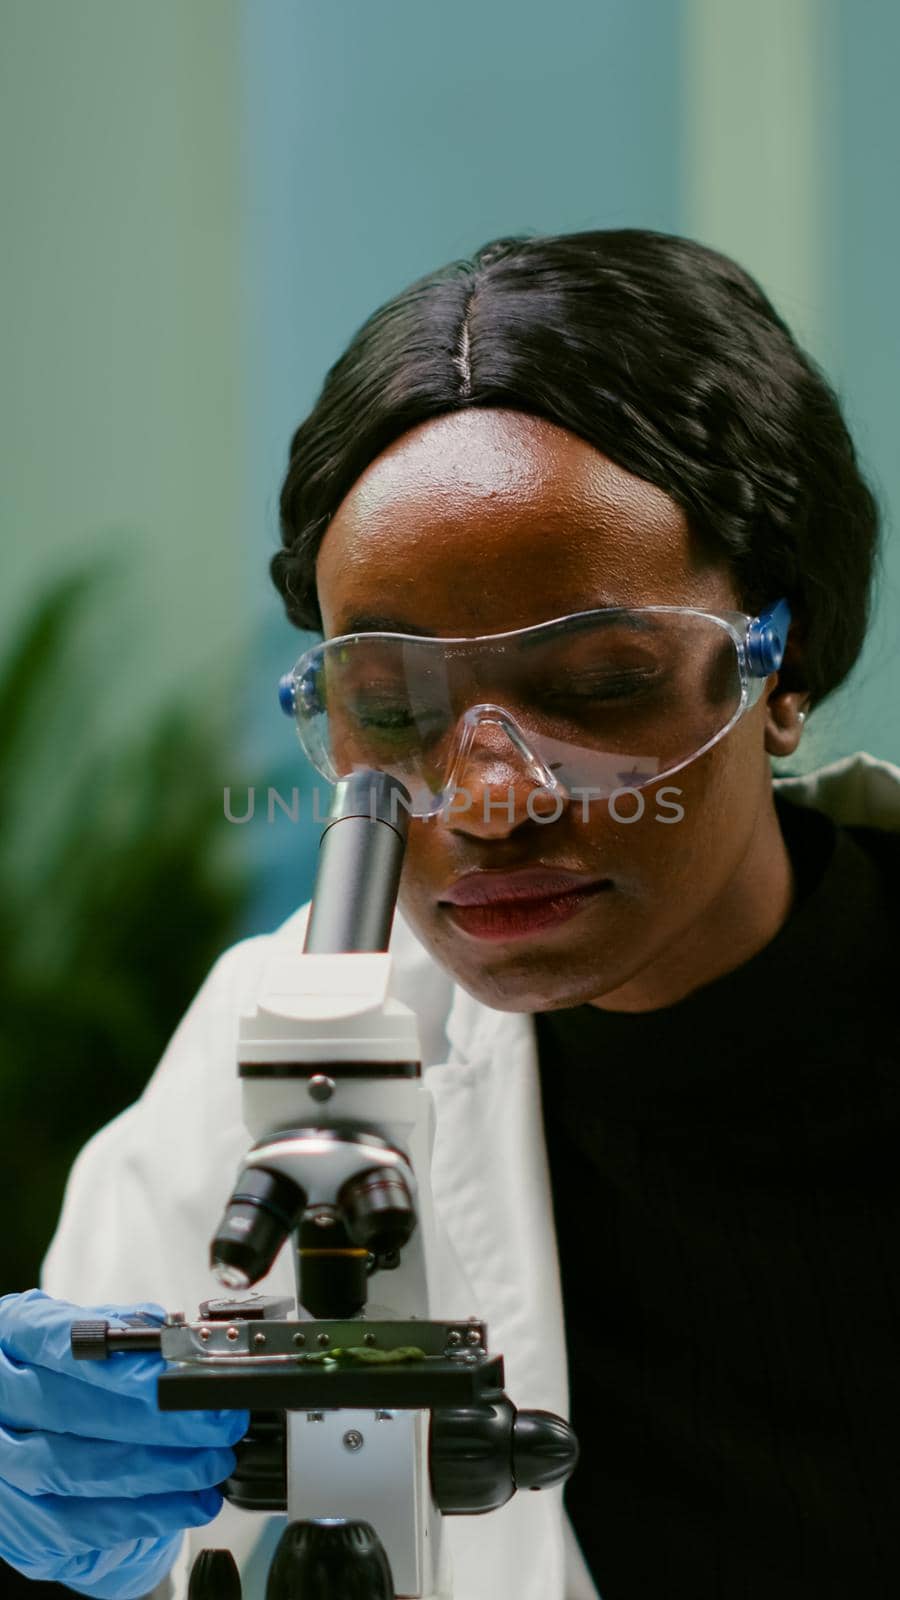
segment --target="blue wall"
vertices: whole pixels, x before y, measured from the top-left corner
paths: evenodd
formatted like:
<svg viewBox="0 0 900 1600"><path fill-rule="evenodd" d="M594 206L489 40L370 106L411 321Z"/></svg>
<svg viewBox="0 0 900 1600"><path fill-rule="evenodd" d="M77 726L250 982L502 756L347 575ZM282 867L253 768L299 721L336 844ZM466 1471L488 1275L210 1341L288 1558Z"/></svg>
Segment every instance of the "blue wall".
<svg viewBox="0 0 900 1600"><path fill-rule="evenodd" d="M248 768L283 791L312 781L287 728L272 714L272 684L305 642L281 618L264 566L278 543L276 501L290 435L349 336L375 307L415 277L506 232L637 225L689 233L733 254L756 275L839 389L861 456L887 515L886 561L870 638L849 684L815 715L793 766L808 769L860 748L900 762L898 607L900 555L891 509L900 502L900 453L896 445L900 325L895 279L900 250L900 214L895 199L899 117L895 83L900 14L892 0L776 0L603 0L547 6L534 0L460 0L451 7L394 0L375 6L368 0L261 0L242 9L243 278L248 456L246 590L257 624L258 649L248 680ZM245 829L263 884L251 925L270 926L309 890L317 829L279 819Z"/></svg>
<svg viewBox="0 0 900 1600"><path fill-rule="evenodd" d="M674 230L679 226L680 3L668 0L495 4L463 0L442 7L413 0L341 0L340 4L262 0L243 12L245 241L244 260L250 447L247 523L248 592L260 614L260 693L251 706L256 769L285 793L292 782L309 782L298 753L285 756L290 730L271 719L271 681L301 650L304 638L277 619L265 576L265 557L277 547L277 492L291 432L314 400L325 371L369 312L416 277L502 233L638 225ZM278 816L271 828L256 819L245 827L264 877L251 926L269 926L298 903L298 884L309 882L316 831Z"/></svg>
<svg viewBox="0 0 900 1600"><path fill-rule="evenodd" d="M900 498L900 211L897 200L900 123L896 68L900 53L900 9L890 0L835 0L828 89L828 119L822 146L830 182L826 250L834 272L832 309L835 358L831 370L842 397L855 441L885 513L885 562L878 605L865 655L843 698L842 718L850 748L862 748L900 763L900 540L897 533Z"/></svg>

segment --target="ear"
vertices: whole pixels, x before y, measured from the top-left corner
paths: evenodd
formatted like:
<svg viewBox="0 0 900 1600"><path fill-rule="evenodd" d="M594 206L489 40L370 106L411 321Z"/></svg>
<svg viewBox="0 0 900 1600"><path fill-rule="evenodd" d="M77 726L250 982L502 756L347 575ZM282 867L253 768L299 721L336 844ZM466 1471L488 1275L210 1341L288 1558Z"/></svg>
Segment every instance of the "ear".
<svg viewBox="0 0 900 1600"><path fill-rule="evenodd" d="M810 699L809 689L796 686L803 683L803 663L802 640L798 630L791 626L781 667L768 681L773 686L765 691L766 702L765 747L768 754L780 757L793 754L801 739Z"/></svg>

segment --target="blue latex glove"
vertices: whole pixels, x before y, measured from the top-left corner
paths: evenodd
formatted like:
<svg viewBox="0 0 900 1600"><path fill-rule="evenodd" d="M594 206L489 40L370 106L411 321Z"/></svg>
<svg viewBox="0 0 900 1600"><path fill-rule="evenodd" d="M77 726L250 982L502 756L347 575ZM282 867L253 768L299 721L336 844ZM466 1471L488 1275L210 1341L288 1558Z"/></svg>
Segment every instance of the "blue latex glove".
<svg viewBox="0 0 900 1600"><path fill-rule="evenodd" d="M169 1571L178 1553L183 1530L210 1522L222 1507L222 1496L217 1488L236 1464L233 1446L250 1426L247 1411L161 1413L156 1404L156 1380L167 1364L157 1354L114 1354L106 1360L76 1361L70 1353L70 1325L81 1318L104 1318L120 1326L124 1317L142 1312L162 1321L165 1313L155 1304L82 1309L34 1290L0 1298L0 1557L30 1579L53 1580L99 1600L133 1600L148 1593Z"/></svg>

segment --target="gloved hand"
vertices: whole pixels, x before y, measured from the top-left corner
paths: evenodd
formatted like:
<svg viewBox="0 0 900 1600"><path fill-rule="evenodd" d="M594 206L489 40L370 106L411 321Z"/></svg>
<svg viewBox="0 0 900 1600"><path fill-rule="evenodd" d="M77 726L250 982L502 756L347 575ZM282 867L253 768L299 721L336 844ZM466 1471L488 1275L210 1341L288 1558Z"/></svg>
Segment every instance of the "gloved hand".
<svg viewBox="0 0 900 1600"><path fill-rule="evenodd" d="M156 1380L166 1364L157 1354L114 1354L106 1360L77 1362L70 1353L71 1322L83 1318L105 1318L115 1324L138 1312L163 1320L163 1309L151 1304L83 1309L33 1290L0 1298L0 1557L29 1578L58 1581L85 1595L127 1600L147 1594L168 1572L177 1555L183 1530L212 1521L223 1503L217 1486L236 1464L232 1447L248 1429L247 1411L161 1413L156 1406Z"/></svg>

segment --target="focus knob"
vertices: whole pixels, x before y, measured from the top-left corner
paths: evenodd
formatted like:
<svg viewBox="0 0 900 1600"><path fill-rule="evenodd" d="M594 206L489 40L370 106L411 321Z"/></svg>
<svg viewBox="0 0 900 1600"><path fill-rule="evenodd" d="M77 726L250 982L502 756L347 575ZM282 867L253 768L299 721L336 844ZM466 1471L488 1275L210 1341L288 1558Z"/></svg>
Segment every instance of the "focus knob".
<svg viewBox="0 0 900 1600"><path fill-rule="evenodd" d="M519 1410L516 1415L513 1431L513 1471L517 1489L541 1489L556 1486L566 1481L576 1466L579 1454L579 1446L573 1430L565 1420L557 1415L541 1410Z"/></svg>
<svg viewBox="0 0 900 1600"><path fill-rule="evenodd" d="M394 1583L385 1551L372 1526L366 1522L323 1519L289 1523L284 1530L272 1561L266 1589L266 1600L357 1600L394 1600Z"/></svg>
<svg viewBox="0 0 900 1600"><path fill-rule="evenodd" d="M188 1600L241 1600L242 1590L239 1572L231 1551L224 1549L206 1549L197 1556L191 1571L188 1592Z"/></svg>
<svg viewBox="0 0 900 1600"><path fill-rule="evenodd" d="M544 1411L518 1411L505 1394L497 1394L494 1399L465 1406L433 1409L429 1456L432 1495L443 1515L476 1515L501 1508L519 1488L538 1490L565 1482L577 1463L579 1449L573 1430L560 1416Z"/></svg>
<svg viewBox="0 0 900 1600"><path fill-rule="evenodd" d="M433 1498L444 1515L477 1515L498 1509L513 1497L516 1488L512 1468L512 1435L515 1407L506 1395L498 1394L495 1400L477 1402L468 1406L446 1407L433 1410L429 1446L429 1464Z"/></svg>

